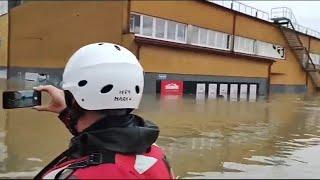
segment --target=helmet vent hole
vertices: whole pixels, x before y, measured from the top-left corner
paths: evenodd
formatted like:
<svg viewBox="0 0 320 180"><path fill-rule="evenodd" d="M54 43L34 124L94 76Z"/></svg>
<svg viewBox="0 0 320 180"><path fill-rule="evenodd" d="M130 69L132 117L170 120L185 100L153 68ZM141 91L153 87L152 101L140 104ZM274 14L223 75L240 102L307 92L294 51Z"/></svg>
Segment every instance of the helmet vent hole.
<svg viewBox="0 0 320 180"><path fill-rule="evenodd" d="M81 99L82 103L84 100L85 99Z"/></svg>
<svg viewBox="0 0 320 180"><path fill-rule="evenodd" d="M99 43L98 45L103 45L103 43Z"/></svg>
<svg viewBox="0 0 320 180"><path fill-rule="evenodd" d="M78 86L81 87L85 86L87 83L87 81L86 80L82 80L78 82Z"/></svg>
<svg viewBox="0 0 320 180"><path fill-rule="evenodd" d="M107 93L111 91L113 87L114 86L110 84L105 86L104 86L101 90L100 92L104 94L105 93Z"/></svg>
<svg viewBox="0 0 320 180"><path fill-rule="evenodd" d="M119 46L115 45L114 45L117 50L120 51L121 50Z"/></svg>
<svg viewBox="0 0 320 180"><path fill-rule="evenodd" d="M140 87L139 86L135 86L135 90L138 95L140 92Z"/></svg>

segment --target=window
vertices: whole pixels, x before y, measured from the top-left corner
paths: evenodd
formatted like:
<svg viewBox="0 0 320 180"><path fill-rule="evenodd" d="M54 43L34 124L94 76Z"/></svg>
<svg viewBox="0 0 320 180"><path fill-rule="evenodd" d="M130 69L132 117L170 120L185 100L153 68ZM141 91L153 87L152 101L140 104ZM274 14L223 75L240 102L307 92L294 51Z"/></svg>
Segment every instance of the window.
<svg viewBox="0 0 320 180"><path fill-rule="evenodd" d="M231 41L233 37L234 36L232 36L228 34L227 37L227 44L226 48L229 49L231 49Z"/></svg>
<svg viewBox="0 0 320 180"><path fill-rule="evenodd" d="M175 40L176 28L176 23L171 21L168 21L167 37L167 38L171 40Z"/></svg>
<svg viewBox="0 0 320 180"><path fill-rule="evenodd" d="M155 31L156 29L155 36L155 37L160 38L165 38L165 25L166 21L158 18L156 18L156 23L155 28L156 26Z"/></svg>
<svg viewBox="0 0 320 180"><path fill-rule="evenodd" d="M316 65L320 65L320 55L318 54L310 53L310 58L311 58L313 63Z"/></svg>
<svg viewBox="0 0 320 180"><path fill-rule="evenodd" d="M177 26L177 39L175 40L179 41L183 41L182 42L186 41L186 25L184 24L178 23Z"/></svg>
<svg viewBox="0 0 320 180"><path fill-rule="evenodd" d="M281 46L253 39L237 36L233 36L229 34L195 26L176 22L159 18L144 15L136 14L131 14L130 21L130 31L138 35L142 35L151 38L159 39L176 42L190 44L194 45L226 50L230 50L230 43L233 38L234 40L234 51L249 54L254 54L260 56L268 57L276 59L285 59L285 49ZM310 54L311 57L314 63L320 65L320 54Z"/></svg>
<svg viewBox="0 0 320 180"><path fill-rule="evenodd" d="M215 47L219 48L223 48L223 34L221 33L217 33L216 46Z"/></svg>
<svg viewBox="0 0 320 180"><path fill-rule="evenodd" d="M0 15L7 14L8 10L8 1L7 0L5 1L0 1Z"/></svg>
<svg viewBox="0 0 320 180"><path fill-rule="evenodd" d="M200 44L203 45L207 45L207 30L202 28L200 28Z"/></svg>
<svg viewBox="0 0 320 180"><path fill-rule="evenodd" d="M142 31L142 35L148 36L152 36L153 26L153 18L148 16L142 16L143 21L141 22L143 22Z"/></svg>
<svg viewBox="0 0 320 180"><path fill-rule="evenodd" d="M199 44L199 28L194 26L191 26L192 30L191 28L191 32L190 35L191 33L190 38L191 44Z"/></svg>
<svg viewBox="0 0 320 180"><path fill-rule="evenodd" d="M278 45L261 41L258 41L256 40L254 45L256 50L255 53L257 55L262 56L269 57L277 59L285 59L285 48L282 47Z"/></svg>
<svg viewBox="0 0 320 180"><path fill-rule="evenodd" d="M255 40L247 38L237 36L235 37L235 41L234 50L237 52L239 52L251 54L255 54L254 49L254 42Z"/></svg>
<svg viewBox="0 0 320 180"><path fill-rule="evenodd" d="M217 46L216 45L217 33L213 31L209 31L208 36L209 36L208 39L208 46L213 47Z"/></svg>
<svg viewBox="0 0 320 180"><path fill-rule="evenodd" d="M194 26L190 26L192 27L190 31L190 43L196 45L204 46L209 47L223 49L229 49L229 45L230 39L228 34L215 31L207 29L201 28Z"/></svg>
<svg viewBox="0 0 320 180"><path fill-rule="evenodd" d="M130 32L133 32L139 34L140 32L140 24L141 18L140 18L141 16L140 15L132 14L131 15L130 22L131 20L130 28Z"/></svg>
<svg viewBox="0 0 320 180"><path fill-rule="evenodd" d="M320 65L320 55L318 54L316 54L316 59L315 64Z"/></svg>
<svg viewBox="0 0 320 180"><path fill-rule="evenodd" d="M130 25L130 32L132 32L136 34L145 36L153 38L160 39L168 40L177 42L186 43L187 29L187 25L185 24L179 23L172 21L159 18L157 18L149 16L136 14L131 14Z"/></svg>

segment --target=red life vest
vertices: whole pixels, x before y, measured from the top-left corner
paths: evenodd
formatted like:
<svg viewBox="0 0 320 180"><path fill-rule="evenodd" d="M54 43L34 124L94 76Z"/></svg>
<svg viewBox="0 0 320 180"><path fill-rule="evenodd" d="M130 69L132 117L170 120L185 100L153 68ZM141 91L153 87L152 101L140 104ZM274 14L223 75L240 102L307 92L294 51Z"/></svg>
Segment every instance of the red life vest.
<svg viewBox="0 0 320 180"><path fill-rule="evenodd" d="M73 160L68 161L57 165L50 170L42 176L42 179L48 179L61 178L66 179L70 178L83 179L173 179L169 165L166 160L163 152L159 146L153 145L150 148L149 152L143 154L137 155L128 155L117 153L114 156L114 162L90 163L83 163L88 161L91 158L88 156Z"/></svg>

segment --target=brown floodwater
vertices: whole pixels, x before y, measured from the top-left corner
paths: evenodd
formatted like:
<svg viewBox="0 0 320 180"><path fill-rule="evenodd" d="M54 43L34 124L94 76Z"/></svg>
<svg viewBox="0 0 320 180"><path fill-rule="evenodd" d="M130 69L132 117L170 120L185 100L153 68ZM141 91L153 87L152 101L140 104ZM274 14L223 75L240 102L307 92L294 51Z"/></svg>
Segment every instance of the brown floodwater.
<svg viewBox="0 0 320 180"><path fill-rule="evenodd" d="M282 94L271 96L269 100L258 100L254 102L230 102L222 99L214 100L197 100L193 97L187 97L178 99L162 98L157 96L145 95L140 108L136 113L158 124L161 131L157 144L164 148L175 174L180 178L320 178L320 118L320 97L312 96ZM67 148L70 135L54 114L36 111L29 109L4 110L0 108L0 178L32 177L44 166L59 153ZM5 80L0 80L0 92L6 89ZM46 96L44 101L49 100Z"/></svg>

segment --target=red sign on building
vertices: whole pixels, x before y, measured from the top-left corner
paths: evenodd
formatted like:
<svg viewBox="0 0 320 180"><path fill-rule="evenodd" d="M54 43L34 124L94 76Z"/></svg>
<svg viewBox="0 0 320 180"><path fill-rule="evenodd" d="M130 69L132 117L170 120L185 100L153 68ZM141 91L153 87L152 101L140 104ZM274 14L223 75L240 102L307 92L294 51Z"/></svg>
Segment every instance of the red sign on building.
<svg viewBox="0 0 320 180"><path fill-rule="evenodd" d="M161 83L161 95L183 95L183 81L175 80L162 80Z"/></svg>

